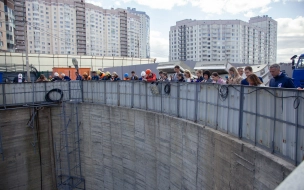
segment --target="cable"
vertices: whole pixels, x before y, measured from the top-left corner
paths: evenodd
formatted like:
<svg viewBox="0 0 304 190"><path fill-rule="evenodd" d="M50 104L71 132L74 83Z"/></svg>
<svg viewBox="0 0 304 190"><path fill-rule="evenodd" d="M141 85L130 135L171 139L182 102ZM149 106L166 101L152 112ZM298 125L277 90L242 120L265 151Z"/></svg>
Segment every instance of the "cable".
<svg viewBox="0 0 304 190"><path fill-rule="evenodd" d="M222 85L218 88L219 94L219 98L220 96L221 101L225 101L227 99L229 92L228 86L224 85Z"/></svg>
<svg viewBox="0 0 304 190"><path fill-rule="evenodd" d="M164 88L164 91L168 96L170 93L171 88L170 90L171 87L169 82L168 84L166 84Z"/></svg>
<svg viewBox="0 0 304 190"><path fill-rule="evenodd" d="M53 89L49 91L45 96L45 100L48 102L60 102L63 98L63 91L60 89ZM49 96L51 95L49 94L53 92L58 92L60 95L60 99L56 100L52 100Z"/></svg>

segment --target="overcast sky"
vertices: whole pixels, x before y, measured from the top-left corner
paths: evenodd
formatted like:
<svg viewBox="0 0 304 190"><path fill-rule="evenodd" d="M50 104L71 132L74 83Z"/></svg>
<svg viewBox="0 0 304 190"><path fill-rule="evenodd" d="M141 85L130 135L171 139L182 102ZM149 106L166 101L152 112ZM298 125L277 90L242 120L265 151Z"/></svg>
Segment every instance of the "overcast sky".
<svg viewBox="0 0 304 190"><path fill-rule="evenodd" d="M169 34L170 26L176 25L176 21L187 19L206 20L229 19L239 19L248 22L250 17L261 15L267 15L278 21L278 41L277 62L289 62L290 57L304 53L304 0L86 0L87 3L92 3L107 9L112 8L128 8L126 7L136 8L137 10L146 12L150 17L150 32L151 37L150 41L151 47L151 57L157 58L157 61L168 61L169 49Z"/></svg>

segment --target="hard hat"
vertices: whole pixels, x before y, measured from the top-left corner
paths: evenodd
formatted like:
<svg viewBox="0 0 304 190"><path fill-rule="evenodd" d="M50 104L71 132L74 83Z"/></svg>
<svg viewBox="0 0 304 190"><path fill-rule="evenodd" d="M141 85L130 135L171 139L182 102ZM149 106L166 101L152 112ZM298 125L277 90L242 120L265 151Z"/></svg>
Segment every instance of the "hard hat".
<svg viewBox="0 0 304 190"><path fill-rule="evenodd" d="M141 74L142 78L143 77L146 75L145 71L142 71Z"/></svg>
<svg viewBox="0 0 304 190"><path fill-rule="evenodd" d="M18 78L21 79L23 78L23 76L20 72L20 74L18 74Z"/></svg>
<svg viewBox="0 0 304 190"><path fill-rule="evenodd" d="M125 73L124 76L125 78L129 77L128 73Z"/></svg>
<svg viewBox="0 0 304 190"><path fill-rule="evenodd" d="M151 70L149 69L147 69L146 72L147 75L151 74Z"/></svg>
<svg viewBox="0 0 304 190"><path fill-rule="evenodd" d="M58 77L59 75L57 71L56 73L55 71L54 76Z"/></svg>
<svg viewBox="0 0 304 190"><path fill-rule="evenodd" d="M87 72L84 72L83 75L86 76L88 75Z"/></svg>

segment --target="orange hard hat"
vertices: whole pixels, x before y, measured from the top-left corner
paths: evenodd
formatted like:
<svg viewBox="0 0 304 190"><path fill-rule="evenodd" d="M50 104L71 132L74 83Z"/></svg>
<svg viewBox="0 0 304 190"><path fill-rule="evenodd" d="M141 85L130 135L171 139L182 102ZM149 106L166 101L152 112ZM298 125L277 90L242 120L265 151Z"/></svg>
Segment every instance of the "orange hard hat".
<svg viewBox="0 0 304 190"><path fill-rule="evenodd" d="M148 70L147 68L146 73L148 76L151 72L151 70L149 69Z"/></svg>

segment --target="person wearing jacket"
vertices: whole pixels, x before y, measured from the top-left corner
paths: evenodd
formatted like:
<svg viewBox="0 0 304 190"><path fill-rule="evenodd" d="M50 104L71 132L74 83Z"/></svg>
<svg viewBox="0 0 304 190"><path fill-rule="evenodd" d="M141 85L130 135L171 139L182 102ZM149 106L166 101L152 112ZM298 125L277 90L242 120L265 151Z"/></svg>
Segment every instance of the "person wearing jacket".
<svg viewBox="0 0 304 190"><path fill-rule="evenodd" d="M200 82L208 83L212 83L212 79L210 78L211 74L210 71L207 70L203 72L203 79L204 77L203 81Z"/></svg>
<svg viewBox="0 0 304 190"><path fill-rule="evenodd" d="M101 79L104 80L111 80L112 77L109 71L108 71L103 75L105 76Z"/></svg>
<svg viewBox="0 0 304 190"><path fill-rule="evenodd" d="M112 77L111 81L117 81L121 80L116 72L114 72L112 73Z"/></svg>
<svg viewBox="0 0 304 190"><path fill-rule="evenodd" d="M189 70L185 69L184 74L184 78L185 82L193 82L191 72Z"/></svg>
<svg viewBox="0 0 304 190"><path fill-rule="evenodd" d="M239 74L235 67L231 67L230 69L229 67L229 76L226 82L228 84L232 85L241 84L242 79L243 80L241 76Z"/></svg>
<svg viewBox="0 0 304 190"><path fill-rule="evenodd" d="M47 78L43 75L45 74L41 74L40 77L35 81L38 82L48 82Z"/></svg>
<svg viewBox="0 0 304 190"><path fill-rule="evenodd" d="M50 81L53 82L62 81L62 79L60 78L58 73L56 72L55 71L53 79Z"/></svg>
<svg viewBox="0 0 304 190"><path fill-rule="evenodd" d="M77 72L75 72L76 78L76 80L82 80L82 79L81 75Z"/></svg>
<svg viewBox="0 0 304 190"><path fill-rule="evenodd" d="M71 81L70 77L66 76L63 72L61 75L63 81Z"/></svg>
<svg viewBox="0 0 304 190"><path fill-rule="evenodd" d="M226 84L226 81L221 78L217 72L213 72L212 75L212 79L213 79L212 83L219 84L223 85Z"/></svg>
<svg viewBox="0 0 304 190"><path fill-rule="evenodd" d="M284 73L280 72L280 65L278 64L274 64L270 66L269 70L271 74L274 77L270 80L269 85L270 87L285 88L295 88L295 86L291 78L287 77Z"/></svg>
<svg viewBox="0 0 304 190"><path fill-rule="evenodd" d="M245 73L246 77L247 77L252 74L253 74L253 70L251 66L246 66L245 69ZM249 85L247 78L246 78L242 80L241 83L243 85ZM261 82L263 83L263 79L260 77L258 77Z"/></svg>
<svg viewBox="0 0 304 190"><path fill-rule="evenodd" d="M142 71L141 74L141 78L138 79L142 81L145 77L146 75L145 71Z"/></svg>
<svg viewBox="0 0 304 190"><path fill-rule="evenodd" d="M92 80L94 80L98 81L100 79L96 72L97 71L93 71L92 73L93 75Z"/></svg>
<svg viewBox="0 0 304 190"><path fill-rule="evenodd" d="M202 75L203 71L201 70L198 70L196 71L197 79L193 81L195 82L202 82L204 79Z"/></svg>
<svg viewBox="0 0 304 190"><path fill-rule="evenodd" d="M84 72L83 75L83 80L87 81L90 80L91 80L91 76L88 75L87 72Z"/></svg>
<svg viewBox="0 0 304 190"><path fill-rule="evenodd" d="M179 75L178 73L178 82L186 82L184 78L184 76L181 72Z"/></svg>
<svg viewBox="0 0 304 190"><path fill-rule="evenodd" d="M131 75L131 80L139 80L138 76L135 74L135 71L132 71L131 73L132 77Z"/></svg>
<svg viewBox="0 0 304 190"><path fill-rule="evenodd" d="M125 73L124 75L124 79L122 79L126 81L130 80L128 73Z"/></svg>
<svg viewBox="0 0 304 190"><path fill-rule="evenodd" d="M149 69L147 69L145 73L146 73L146 77L141 80L148 82L152 82L156 81L156 74L152 73L153 72Z"/></svg>
<svg viewBox="0 0 304 190"><path fill-rule="evenodd" d="M247 76L247 80L250 86L256 86L265 87L265 86L261 80L254 74L251 74Z"/></svg>

